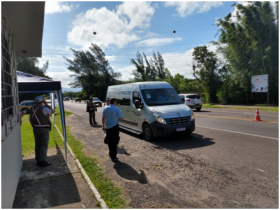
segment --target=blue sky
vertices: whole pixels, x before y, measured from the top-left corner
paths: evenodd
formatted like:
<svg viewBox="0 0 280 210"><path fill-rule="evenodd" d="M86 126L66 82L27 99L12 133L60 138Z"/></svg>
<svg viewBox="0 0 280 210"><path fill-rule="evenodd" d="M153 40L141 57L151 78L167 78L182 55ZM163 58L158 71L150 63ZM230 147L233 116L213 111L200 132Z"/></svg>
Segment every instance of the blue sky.
<svg viewBox="0 0 280 210"><path fill-rule="evenodd" d="M126 80L132 77L131 73L134 68L129 59L135 58L136 52L145 53L149 58L153 51L158 52L164 57L165 65L170 71L173 76L178 72L186 77L192 78L191 71L192 52L194 47L207 45L209 49L215 51L215 47L209 44L210 41L217 40L216 34L219 29L214 25L216 19L223 18L229 13L235 12L235 8L230 5L236 2L206 1L192 1L164 2L160 1L150 2L145 1L115 2L102 1L98 2L92 1L82 2L64 1L60 2L56 1L46 1L43 40L43 46L42 58L38 58L41 66L46 60L49 60L49 67L47 74L55 80L60 80L64 88L69 88L68 83L72 81L69 70L63 57L72 58L70 48L77 50L87 50L91 43L95 43L103 49L114 71L122 72L121 80ZM93 36L93 32L98 33ZM176 33L172 32L176 29Z"/></svg>

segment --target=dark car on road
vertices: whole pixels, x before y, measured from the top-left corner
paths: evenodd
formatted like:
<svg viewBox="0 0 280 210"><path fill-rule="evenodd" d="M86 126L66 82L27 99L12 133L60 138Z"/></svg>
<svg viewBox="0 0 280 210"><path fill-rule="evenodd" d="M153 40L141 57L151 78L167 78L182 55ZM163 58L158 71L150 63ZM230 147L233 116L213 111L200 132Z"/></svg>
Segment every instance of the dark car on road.
<svg viewBox="0 0 280 210"><path fill-rule="evenodd" d="M78 96L75 100L75 102L81 102L81 98L79 97Z"/></svg>
<svg viewBox="0 0 280 210"><path fill-rule="evenodd" d="M65 97L64 100L65 101L69 101L69 97Z"/></svg>

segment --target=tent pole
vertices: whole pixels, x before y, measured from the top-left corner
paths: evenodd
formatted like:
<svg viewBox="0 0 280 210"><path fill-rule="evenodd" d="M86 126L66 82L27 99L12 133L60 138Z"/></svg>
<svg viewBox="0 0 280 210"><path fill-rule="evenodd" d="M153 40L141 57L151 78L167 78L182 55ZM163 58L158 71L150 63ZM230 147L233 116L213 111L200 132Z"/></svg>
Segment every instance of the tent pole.
<svg viewBox="0 0 280 210"><path fill-rule="evenodd" d="M66 165L67 163L67 148L66 135L66 131L65 116L64 107L62 95L62 91L61 90L57 90L59 91L56 91L57 96L59 105L61 119L63 131L64 140L65 150L65 155Z"/></svg>
<svg viewBox="0 0 280 210"><path fill-rule="evenodd" d="M54 93L49 94L51 95L51 105L53 110L55 110L55 100ZM52 127L53 131L53 141L55 138L55 114L56 113L52 114L53 122L53 129Z"/></svg>

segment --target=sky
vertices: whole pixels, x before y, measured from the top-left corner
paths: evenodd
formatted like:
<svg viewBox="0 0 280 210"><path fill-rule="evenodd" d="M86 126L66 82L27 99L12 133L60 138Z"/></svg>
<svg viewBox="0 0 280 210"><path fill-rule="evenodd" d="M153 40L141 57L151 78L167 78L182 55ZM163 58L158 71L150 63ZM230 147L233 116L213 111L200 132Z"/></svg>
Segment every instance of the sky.
<svg viewBox="0 0 280 210"><path fill-rule="evenodd" d="M73 58L70 48L77 50L88 50L92 43L97 44L104 51L109 62L114 71L122 73L121 80L127 80L134 77L130 73L136 68L131 64L130 59L135 58L137 51L146 54L148 58L155 52L159 52L163 57L165 64L173 76L178 73L188 78L192 78L191 70L192 54L194 47L202 46L206 45L210 51L215 51L215 47L209 43L214 40L218 40L217 34L219 29L215 24L215 20L223 18L230 13L234 13L235 9L232 5L237 2L229 1L158 1L129 1L125 2L113 1L85 1L81 2L77 1L46 1L42 49L42 58L39 58L40 66L48 60L50 64L46 74L57 81L61 81L64 90L79 91L82 89L70 89L69 83L74 80L69 76L73 73L67 69L66 60L62 57Z"/></svg>

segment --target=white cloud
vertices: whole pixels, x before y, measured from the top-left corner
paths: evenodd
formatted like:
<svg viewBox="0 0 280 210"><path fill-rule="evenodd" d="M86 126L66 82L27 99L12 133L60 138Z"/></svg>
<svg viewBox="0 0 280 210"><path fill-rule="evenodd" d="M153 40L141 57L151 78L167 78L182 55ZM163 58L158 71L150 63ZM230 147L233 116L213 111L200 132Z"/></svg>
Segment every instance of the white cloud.
<svg viewBox="0 0 280 210"><path fill-rule="evenodd" d="M193 48L183 52L163 53L161 54L164 60L165 64L165 69L166 67L170 71L172 76L174 76L178 73L188 78L194 78L192 74L192 54L194 50L194 48ZM116 68L118 67L112 65L113 69L118 72L122 74L121 80L125 80L132 79L134 78L132 74L131 74L134 69L135 71L135 66L133 65L129 65L124 67ZM216 53L217 48L215 45L211 44L201 44L197 46L202 46L206 45L208 50L213 52ZM150 60L152 56L147 56L147 59Z"/></svg>
<svg viewBox="0 0 280 210"><path fill-rule="evenodd" d="M120 79L123 80L127 80L134 77L133 76L132 73L131 75L132 71L136 68L135 67L134 65L129 65L129 66L118 68L114 68L116 67L112 66L113 68L116 72L120 72L122 75Z"/></svg>
<svg viewBox="0 0 280 210"><path fill-rule="evenodd" d="M67 69L67 65L65 65L66 62L63 56L65 56L68 58L72 58L72 53L69 46L51 46L51 45L42 49L42 58L38 58L39 62L40 69L47 60L49 61L49 66L46 73L49 76L55 81L61 81L62 88L63 87L69 88L68 83L73 81L75 80L68 75L72 74L72 72Z"/></svg>
<svg viewBox="0 0 280 210"><path fill-rule="evenodd" d="M71 73L72 75L73 73L69 71L59 72L48 72L47 70L47 75L53 79L55 81L61 81L61 86L66 88L71 87L67 85L71 82L74 82L74 78L70 77Z"/></svg>
<svg viewBox="0 0 280 210"><path fill-rule="evenodd" d="M182 39L178 37L179 38L152 38L141 41L136 44L136 46L148 46L146 47L155 46L163 46L167 44L169 44L175 41L181 41Z"/></svg>
<svg viewBox="0 0 280 210"><path fill-rule="evenodd" d="M172 76L173 76L178 73L188 78L194 78L192 74L192 54L194 50L194 48L182 53L166 53L162 54L165 64L165 67L170 71ZM208 50L213 52L216 53L216 51L217 47L215 45L211 44L202 44L197 46L202 46L206 45Z"/></svg>
<svg viewBox="0 0 280 210"><path fill-rule="evenodd" d="M105 56L106 58L109 62L112 61L116 61L116 59L117 61L116 56L112 55L113 56Z"/></svg>
<svg viewBox="0 0 280 210"><path fill-rule="evenodd" d="M62 12L70 12L73 8L75 6L65 3L66 2L52 1L46 1L45 8L45 13L48 14L52 14ZM76 5L76 9L78 6L79 5Z"/></svg>
<svg viewBox="0 0 280 210"><path fill-rule="evenodd" d="M127 15L130 21L128 25L128 26L131 30L135 28L135 27L144 28L148 28L150 25L150 20L155 11L154 7L148 2L138 1L127 1L129 2L125 2L117 7L117 10L116 15L117 15L123 19L125 19L128 21L126 17Z"/></svg>
<svg viewBox="0 0 280 210"><path fill-rule="evenodd" d="M191 78L192 78L191 72L192 68L191 67L192 59L192 55L193 49L191 49L183 53L166 53L162 54L165 64L165 67L170 71L172 76L173 76L178 73L186 77Z"/></svg>
<svg viewBox="0 0 280 210"><path fill-rule="evenodd" d="M218 7L223 5L224 4L220 1L179 1L167 1L165 4L166 7L176 7L176 10L179 15L179 16L184 17L188 16L188 15L206 12L210 10L214 7Z"/></svg>
<svg viewBox="0 0 280 210"><path fill-rule="evenodd" d="M47 72L52 71L63 71L65 70L67 66L65 64L66 62L64 58L62 57L64 56L68 58L71 58L73 55L71 51L69 46L48 46L42 50L42 57L38 59L40 63L39 62L39 67L43 67L42 66L48 59L49 63L49 67L47 71Z"/></svg>
<svg viewBox="0 0 280 210"><path fill-rule="evenodd" d="M137 30L142 30L150 27L150 21L155 11L154 7L152 6L150 2L138 1L133 1L129 2L124 2L116 8L116 11L111 11L104 7L99 9L93 8L84 13L78 14L72 24L72 30L68 32L67 39L69 43L85 48L89 47L91 43L96 43L100 48L105 48L110 45L116 45L120 48L131 42L136 41L140 39ZM96 35L92 34L96 31Z"/></svg>

